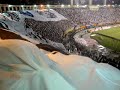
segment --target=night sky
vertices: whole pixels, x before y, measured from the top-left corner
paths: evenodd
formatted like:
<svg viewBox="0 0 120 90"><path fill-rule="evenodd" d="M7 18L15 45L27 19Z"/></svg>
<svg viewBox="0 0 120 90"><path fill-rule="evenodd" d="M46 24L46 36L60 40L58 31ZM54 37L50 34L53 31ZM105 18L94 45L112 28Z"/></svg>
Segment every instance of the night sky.
<svg viewBox="0 0 120 90"><path fill-rule="evenodd" d="M24 5L28 4L29 5L38 4L36 5L45 4L49 4L53 5L62 4L70 4L70 0L0 0L0 4L7 4L20 5L18 4ZM120 5L120 0L107 0L107 4L116 4ZM93 4L97 5L98 4L103 4L103 0L93 0ZM89 0L85 0L85 3L83 4L87 4Z"/></svg>

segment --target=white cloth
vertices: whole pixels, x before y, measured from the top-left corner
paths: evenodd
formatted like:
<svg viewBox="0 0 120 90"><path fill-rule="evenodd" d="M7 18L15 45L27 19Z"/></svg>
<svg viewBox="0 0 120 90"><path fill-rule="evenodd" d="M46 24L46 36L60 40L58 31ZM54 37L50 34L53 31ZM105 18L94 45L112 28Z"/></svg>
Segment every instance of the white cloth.
<svg viewBox="0 0 120 90"><path fill-rule="evenodd" d="M67 81L73 84L73 86L77 88L77 90L120 90L120 70L119 70L116 68L110 65L101 63L98 63L94 61L89 58L81 56L75 55L64 55L58 52L59 53L54 54L50 53L49 52L48 57L56 63L56 65L54 65L54 69L55 67L57 71L65 78L66 78Z"/></svg>
<svg viewBox="0 0 120 90"><path fill-rule="evenodd" d="M49 66L44 62L45 58L47 62L48 58L34 45L28 42L19 40L0 40L0 90L75 90L63 77L53 70L49 68Z"/></svg>

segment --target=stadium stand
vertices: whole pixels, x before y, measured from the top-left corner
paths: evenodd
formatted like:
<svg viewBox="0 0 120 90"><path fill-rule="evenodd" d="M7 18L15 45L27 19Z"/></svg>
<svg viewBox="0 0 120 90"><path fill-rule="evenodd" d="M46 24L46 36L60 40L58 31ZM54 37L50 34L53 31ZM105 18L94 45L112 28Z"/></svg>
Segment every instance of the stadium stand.
<svg viewBox="0 0 120 90"><path fill-rule="evenodd" d="M87 25L91 25L97 23L100 25L108 25L118 23L120 23L120 8L118 7L101 7L97 10L98 11L90 10L90 8L61 8L63 9L59 8L55 8L55 10L64 16L71 20L79 25L83 24L84 26L84 24Z"/></svg>
<svg viewBox="0 0 120 90"><path fill-rule="evenodd" d="M34 31L41 35L42 35L43 39L45 37L46 38L56 42L62 43L63 41L62 37L65 31L69 29L69 28L73 28L71 27L73 26L71 22L67 20L55 21L48 21L44 22L40 21L34 21L36 20L26 18L25 21L26 25L31 27Z"/></svg>
<svg viewBox="0 0 120 90"><path fill-rule="evenodd" d="M81 39L82 44L77 42L76 41L80 41L78 40L75 41L73 37L76 33L75 29L76 30L78 27L78 30L84 30L88 29L93 28L111 25L120 23L120 8L118 7L99 7L99 9L97 10L92 10L88 7L84 8L76 8L72 7L70 8L55 8L53 9L68 19L63 20L53 21L49 21L50 19L47 21L42 21L36 20L33 18L25 18L24 21L25 27L29 29L30 27L34 31L34 34L38 37L42 38L45 40L47 39L55 42L62 43L69 52L72 53L81 55L89 57L98 62L104 62L109 63L118 68L120 68L120 62L118 62L120 57L116 57L112 59L108 56L104 54L103 53L105 53L105 51L104 51L99 52L95 45L93 43L94 43L93 40L89 39ZM16 21L19 21L19 19L16 14L10 17ZM51 18L55 18L57 17L53 14L54 15L51 14L46 16L52 16ZM3 26L7 28L7 26L2 23L1 25L3 28ZM90 48L92 42L93 48L95 46L96 49ZM31 31L29 36L31 36L33 34ZM90 45L86 45L83 44L84 42ZM13 15L9 13L11 12L8 13L11 15ZM46 18L50 18L51 17L48 17ZM80 39L78 38L77 38L75 39ZM65 36L63 35L66 34ZM14 17L15 15L15 19ZM104 52L102 53L100 52ZM82 38L82 35L81 36Z"/></svg>

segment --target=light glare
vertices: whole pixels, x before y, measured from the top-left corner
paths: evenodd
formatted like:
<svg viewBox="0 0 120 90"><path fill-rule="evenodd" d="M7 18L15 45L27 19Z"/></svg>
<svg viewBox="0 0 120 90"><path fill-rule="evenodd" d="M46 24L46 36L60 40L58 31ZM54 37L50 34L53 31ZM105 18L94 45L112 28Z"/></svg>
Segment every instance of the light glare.
<svg viewBox="0 0 120 90"><path fill-rule="evenodd" d="M40 5L40 7L43 7L43 5Z"/></svg>
<svg viewBox="0 0 120 90"><path fill-rule="evenodd" d="M49 7L51 6L47 4L47 7Z"/></svg>
<svg viewBox="0 0 120 90"><path fill-rule="evenodd" d="M61 6L62 7L64 7L63 3Z"/></svg>
<svg viewBox="0 0 120 90"><path fill-rule="evenodd" d="M70 7L70 5L67 6Z"/></svg>
<svg viewBox="0 0 120 90"><path fill-rule="evenodd" d="M25 6L21 5L22 8Z"/></svg>
<svg viewBox="0 0 120 90"><path fill-rule="evenodd" d="M12 7L12 5L8 5L8 7Z"/></svg>
<svg viewBox="0 0 120 90"><path fill-rule="evenodd" d="M34 7L37 7L37 5L34 5Z"/></svg>

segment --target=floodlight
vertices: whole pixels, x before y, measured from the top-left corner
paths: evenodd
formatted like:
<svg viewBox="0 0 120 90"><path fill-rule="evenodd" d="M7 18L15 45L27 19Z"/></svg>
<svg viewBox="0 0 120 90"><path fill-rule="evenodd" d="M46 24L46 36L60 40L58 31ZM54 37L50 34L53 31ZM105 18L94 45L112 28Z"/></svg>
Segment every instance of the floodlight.
<svg viewBox="0 0 120 90"><path fill-rule="evenodd" d="M37 7L37 5L34 5L34 7Z"/></svg>
<svg viewBox="0 0 120 90"><path fill-rule="evenodd" d="M12 7L12 5L8 5L8 7Z"/></svg>
<svg viewBox="0 0 120 90"><path fill-rule="evenodd" d="M79 7L79 5L76 6Z"/></svg>
<svg viewBox="0 0 120 90"><path fill-rule="evenodd" d="M99 7L101 5L98 4L97 6Z"/></svg>
<svg viewBox="0 0 120 90"><path fill-rule="evenodd" d="M49 3L48 5L47 3L47 7L50 7Z"/></svg>
<svg viewBox="0 0 120 90"><path fill-rule="evenodd" d="M21 5L22 8L25 6Z"/></svg>
<svg viewBox="0 0 120 90"><path fill-rule="evenodd" d="M64 7L64 4L62 4L61 7Z"/></svg>
<svg viewBox="0 0 120 90"><path fill-rule="evenodd" d="M43 7L43 5L40 5L40 7Z"/></svg>
<svg viewBox="0 0 120 90"><path fill-rule="evenodd" d="M70 5L67 6L70 7Z"/></svg>

